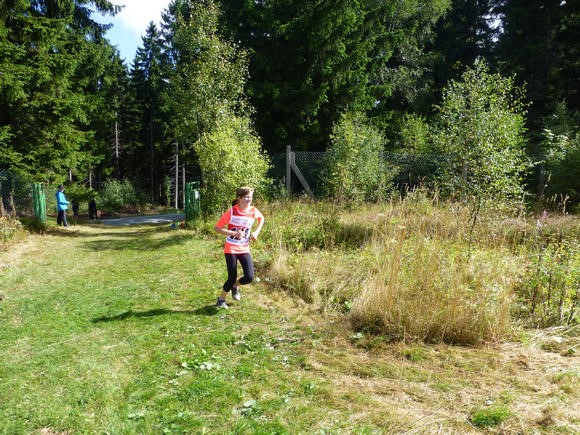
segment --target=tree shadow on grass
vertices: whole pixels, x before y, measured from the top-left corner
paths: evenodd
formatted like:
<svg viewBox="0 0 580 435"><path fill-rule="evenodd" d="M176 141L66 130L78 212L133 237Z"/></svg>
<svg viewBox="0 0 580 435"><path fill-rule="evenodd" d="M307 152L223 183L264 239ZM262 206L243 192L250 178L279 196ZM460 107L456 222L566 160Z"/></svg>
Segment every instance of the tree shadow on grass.
<svg viewBox="0 0 580 435"><path fill-rule="evenodd" d="M134 311L130 310L120 314L112 316L104 316L96 318L91 321L94 323L99 323L119 321L135 318L144 318L169 315L199 315L212 316L218 313L217 307L213 305L209 305L195 310L180 310L160 309L156 309L145 311Z"/></svg>
<svg viewBox="0 0 580 435"><path fill-rule="evenodd" d="M93 239L86 241L85 246L87 250L98 251L116 250L121 251L127 250L134 251L149 251L186 243L192 236L187 232L171 230L168 226L164 224L158 225L147 225L124 227L98 227L103 230L97 233L90 232L76 231L73 226L71 230L59 227L49 229L47 233L64 237Z"/></svg>
<svg viewBox="0 0 580 435"><path fill-rule="evenodd" d="M130 237L145 233L151 233L172 232L177 233L178 231L169 229L171 228L164 224L157 224L139 225L119 227L114 227L99 225L75 225L71 224L69 227L55 226L49 226L45 232L48 234L71 238L93 238L101 236ZM95 232L87 231L83 231L84 228L99 230Z"/></svg>
<svg viewBox="0 0 580 435"><path fill-rule="evenodd" d="M117 250L122 251L128 250L135 251L149 251L186 243L191 237L189 233L172 231L162 227L154 227L150 228L141 228L137 230L133 229L125 232L104 232L98 235L98 239L85 242L85 246L88 250L97 251Z"/></svg>
<svg viewBox="0 0 580 435"><path fill-rule="evenodd" d="M155 239L144 235L140 237L119 239L120 238L106 238L99 240L87 242L85 246L88 250L95 251L107 251L111 250L116 251L152 251L161 249L172 246L183 244L187 242L187 236L181 236L170 237L163 239Z"/></svg>

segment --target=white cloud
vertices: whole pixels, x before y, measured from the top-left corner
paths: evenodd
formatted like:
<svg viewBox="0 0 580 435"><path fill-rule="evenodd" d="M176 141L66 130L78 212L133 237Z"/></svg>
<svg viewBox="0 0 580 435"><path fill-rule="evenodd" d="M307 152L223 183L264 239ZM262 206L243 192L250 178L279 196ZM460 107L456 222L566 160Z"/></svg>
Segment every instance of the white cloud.
<svg viewBox="0 0 580 435"><path fill-rule="evenodd" d="M119 14L114 18L125 28L139 35L143 35L149 23L152 21L158 25L160 21L162 11L167 8L170 0L118 0L113 3L125 6Z"/></svg>

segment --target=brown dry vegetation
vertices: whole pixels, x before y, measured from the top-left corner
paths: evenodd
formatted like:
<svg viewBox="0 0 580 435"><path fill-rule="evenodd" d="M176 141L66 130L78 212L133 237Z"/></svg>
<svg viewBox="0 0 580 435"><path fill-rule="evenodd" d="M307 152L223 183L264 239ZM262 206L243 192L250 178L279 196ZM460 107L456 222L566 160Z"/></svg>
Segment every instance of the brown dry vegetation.
<svg viewBox="0 0 580 435"><path fill-rule="evenodd" d="M580 333L578 324L542 329L526 329L527 317L513 307L527 305L521 290L536 264L532 262L549 244L569 240L570 250L566 266L554 260L548 273L559 272L560 266L577 275L579 219L571 216L511 217L495 212L482 213L473 225L467 207L450 203L439 204L422 195L402 202L366 207L342 208L329 205L267 210L274 216L281 214L284 220L274 231L275 254L267 256L271 285L293 296L290 303L281 298L279 309L299 316L318 337L305 345L307 367L331 383L327 395L338 409L351 409L353 422L379 421L393 433L458 433L487 431L505 433L579 432L580 404L578 349ZM505 412L497 423L474 425L474 414L490 411ZM574 312L574 279L558 289Z"/></svg>
<svg viewBox="0 0 580 435"><path fill-rule="evenodd" d="M580 333L580 327L559 327L541 330L522 330L518 341L504 341L477 346L462 346L401 341L391 342L384 336L353 333L351 326L338 316L322 315L310 305L274 291L265 295L256 295L262 305L292 318L303 326L312 338L303 342L305 360L304 369L307 374L326 380L324 396L339 413L350 412L353 426L374 421L388 433L420 434L433 433L499 433L506 434L537 433L577 433L580 429L580 367L577 355ZM476 428L469 419L476 410L489 408L494 406L502 406L510 410L510 417L496 427ZM329 421L320 421L320 427L327 427Z"/></svg>

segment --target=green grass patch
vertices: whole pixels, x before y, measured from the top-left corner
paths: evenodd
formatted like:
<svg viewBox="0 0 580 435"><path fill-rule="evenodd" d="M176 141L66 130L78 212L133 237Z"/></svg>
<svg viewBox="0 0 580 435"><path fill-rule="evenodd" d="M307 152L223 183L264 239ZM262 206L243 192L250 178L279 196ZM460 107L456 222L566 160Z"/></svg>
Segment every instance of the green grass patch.
<svg viewBox="0 0 580 435"><path fill-rule="evenodd" d="M219 240L211 241L193 238L191 232L168 230L165 226L135 227L127 229L98 226L76 228L70 231L55 230L39 240L33 255L1 272L2 288L9 289L0 307L2 355L0 366L0 429L30 432L49 427L51 431L155 433L189 431L201 428L215 432L226 432L238 426L260 431L285 426L280 422L293 412L290 405L277 405L288 393L281 387L289 380L302 378L298 351L301 341L298 330L287 331L287 322L271 322L269 311L252 305L252 293L260 290L260 284L246 290L244 299L226 312L218 311L212 306L226 275ZM251 399L260 401L260 419L256 413L238 414L233 412ZM288 425L302 431L302 421ZM307 403L315 399L310 395L303 395ZM271 390L281 390L270 398Z"/></svg>
<svg viewBox="0 0 580 435"><path fill-rule="evenodd" d="M473 425L479 428L489 428L494 427L499 425L511 416L511 412L506 406L502 405L495 405L487 408L478 409L472 412L470 419Z"/></svg>

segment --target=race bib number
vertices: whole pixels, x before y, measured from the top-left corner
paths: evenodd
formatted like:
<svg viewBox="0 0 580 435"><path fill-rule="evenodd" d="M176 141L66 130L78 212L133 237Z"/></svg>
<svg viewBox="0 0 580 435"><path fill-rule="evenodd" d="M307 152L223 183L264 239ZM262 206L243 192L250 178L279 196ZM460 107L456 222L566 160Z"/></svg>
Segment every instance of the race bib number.
<svg viewBox="0 0 580 435"><path fill-rule="evenodd" d="M251 230L255 219L241 216L231 216L229 224L229 229L233 231L241 231L243 236L236 238L229 236L226 238L227 242L237 245L244 245L249 243Z"/></svg>

